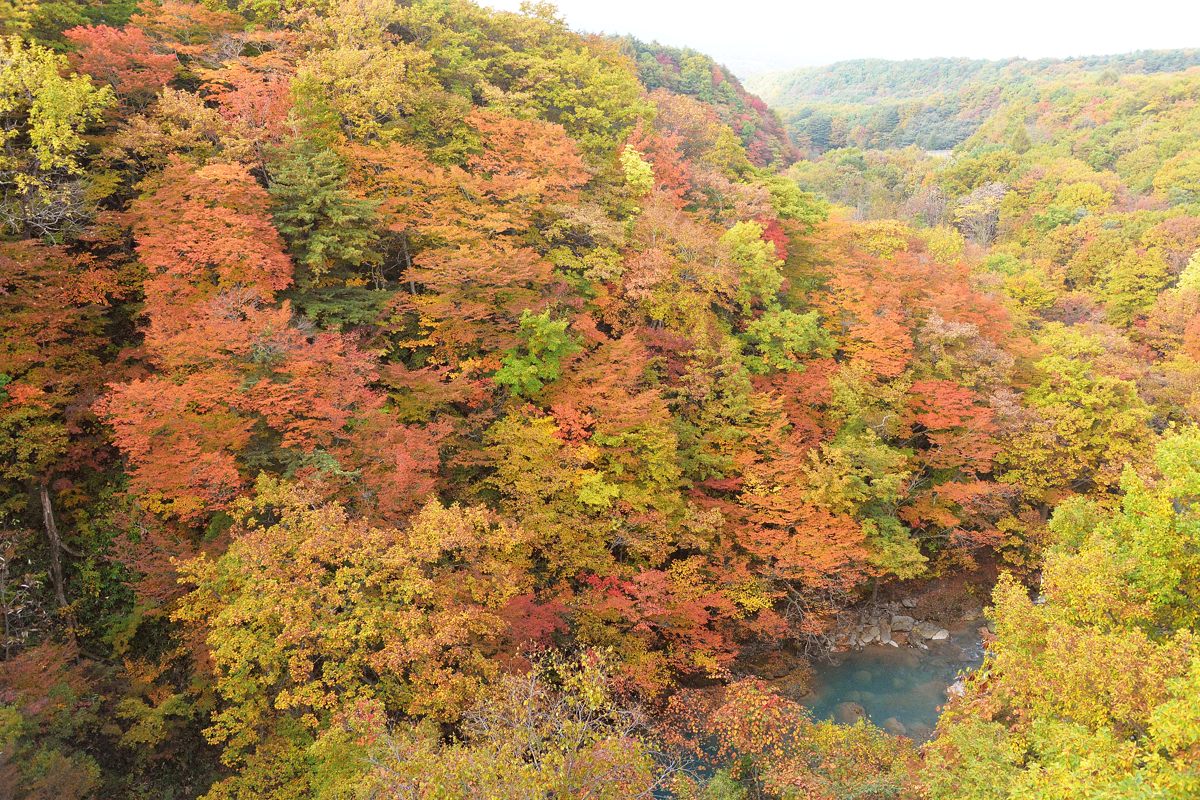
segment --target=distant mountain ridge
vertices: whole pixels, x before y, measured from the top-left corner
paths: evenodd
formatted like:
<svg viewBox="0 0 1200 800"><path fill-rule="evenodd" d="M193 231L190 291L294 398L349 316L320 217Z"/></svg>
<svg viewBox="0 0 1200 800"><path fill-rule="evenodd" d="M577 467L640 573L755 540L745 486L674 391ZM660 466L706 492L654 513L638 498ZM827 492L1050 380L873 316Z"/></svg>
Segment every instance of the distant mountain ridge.
<svg viewBox="0 0 1200 800"><path fill-rule="evenodd" d="M864 59L749 77L744 86L777 111L797 147L812 153L849 146L880 148L916 146L931 150L950 149L968 138L1005 98L1051 81L1110 73L1114 79L1123 75L1177 72L1200 66L1200 49L1195 48L1056 59L1027 59L981 60L962 58L937 58L899 61Z"/></svg>
<svg viewBox="0 0 1200 800"><path fill-rule="evenodd" d="M1200 48L1170 50L1145 50L1121 54L1051 59L1012 58L997 60L958 58L935 58L906 60L864 59L847 60L829 65L753 75L743 80L746 89L774 107L786 107L804 102L852 103L924 97L934 93L962 88L964 81L978 82L1005 79L1056 77L1072 71L1090 72L1112 69L1121 74L1143 74L1178 71L1200 65Z"/></svg>

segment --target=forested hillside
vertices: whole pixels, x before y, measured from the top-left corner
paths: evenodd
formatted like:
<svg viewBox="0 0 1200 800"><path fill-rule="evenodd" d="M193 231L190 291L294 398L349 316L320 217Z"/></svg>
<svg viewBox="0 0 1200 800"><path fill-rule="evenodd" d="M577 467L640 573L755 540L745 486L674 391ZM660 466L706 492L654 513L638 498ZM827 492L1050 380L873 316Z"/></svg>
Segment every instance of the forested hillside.
<svg viewBox="0 0 1200 800"><path fill-rule="evenodd" d="M645 43L631 37L624 40L624 50L636 61L640 83L648 90L664 88L673 93L691 96L713 107L719 119L739 135L750 159L757 166L785 166L795 160L796 152L777 116L762 99L746 91L736 76L704 54L690 50Z"/></svg>
<svg viewBox="0 0 1200 800"><path fill-rule="evenodd" d="M1191 797L1200 792L1197 624L1200 604L1200 148L1196 74L1072 76L996 108L949 160L913 151L842 150L800 163L774 115L713 60L688 51L572 33L547 5L511 15L461 0L43 3L0 4L0 613L0 795L24 798L822 798ZM814 721L765 664L822 657L842 616L891 592L977 573L1000 569L989 655L923 747L869 725Z"/></svg>
<svg viewBox="0 0 1200 800"><path fill-rule="evenodd" d="M1006 577L995 590L996 638L964 697L952 703L924 757L934 797L1190 797L1197 792L1195 703L1184 698L1196 689L1197 513L1200 322L1200 72L1193 69L1153 74L1075 73L1015 91L1005 82L993 87L1001 101L948 158L907 149L840 148L794 166L789 174L801 185L838 203L866 226L914 225L930 248L970 264L970 284L999 297L1022 340L1007 383L1020 399L1020 420L1004 437L997 480L1018 488L1030 509L1005 522L1036 546L1039 588L1033 600L1025 585Z"/></svg>
<svg viewBox="0 0 1200 800"><path fill-rule="evenodd" d="M1113 81L1120 76L1176 72L1200 66L1200 50L1169 50L1066 59L1011 59L1000 61L943 58L900 61L869 59L841 62L833 65L751 77L749 87L779 112L796 146L814 155L832 149L848 147L892 148L914 146L929 150L951 149L970 137L983 121L1003 105L1036 96L1045 84L1098 77Z"/></svg>

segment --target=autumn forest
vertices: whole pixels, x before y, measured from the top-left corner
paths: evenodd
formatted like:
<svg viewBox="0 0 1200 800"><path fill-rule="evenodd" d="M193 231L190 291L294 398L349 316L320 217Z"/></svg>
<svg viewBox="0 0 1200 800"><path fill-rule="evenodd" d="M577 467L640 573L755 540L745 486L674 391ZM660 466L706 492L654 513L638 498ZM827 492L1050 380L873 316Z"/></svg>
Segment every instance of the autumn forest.
<svg viewBox="0 0 1200 800"><path fill-rule="evenodd" d="M548 4L510 13L454 0L0 0L0 798L176 800L626 800L1186 800L1200 795L1200 50L1159 51L1063 60L852 62L747 81L697 51L573 31ZM936 726L917 732L841 703L841 718L815 713L809 701L827 664L863 650L923 655L960 628L978 639L980 656L939 699Z"/></svg>

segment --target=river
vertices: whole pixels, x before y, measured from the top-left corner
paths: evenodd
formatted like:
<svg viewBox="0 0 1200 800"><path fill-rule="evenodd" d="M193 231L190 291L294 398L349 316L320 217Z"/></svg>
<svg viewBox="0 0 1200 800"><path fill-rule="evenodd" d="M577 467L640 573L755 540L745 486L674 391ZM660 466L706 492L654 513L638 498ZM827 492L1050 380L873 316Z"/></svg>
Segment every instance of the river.
<svg viewBox="0 0 1200 800"><path fill-rule="evenodd" d="M871 722L892 732L905 734L920 742L931 736L941 706L947 701L946 690L962 672L980 666L983 656L983 648L978 630L982 620L963 623L950 630L950 639L944 642L930 642L927 650L905 646L897 647L874 645L833 655L831 662L815 662L810 694L801 699L816 718L850 722L864 713Z"/></svg>

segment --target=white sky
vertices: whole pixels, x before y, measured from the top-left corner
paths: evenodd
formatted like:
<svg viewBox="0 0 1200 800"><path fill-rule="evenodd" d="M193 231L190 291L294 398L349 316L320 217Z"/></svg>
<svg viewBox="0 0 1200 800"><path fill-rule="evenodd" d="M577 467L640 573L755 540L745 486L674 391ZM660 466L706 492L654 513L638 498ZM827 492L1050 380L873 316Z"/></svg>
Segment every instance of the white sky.
<svg viewBox="0 0 1200 800"><path fill-rule="evenodd" d="M865 57L897 59L942 56L997 58L1016 56L1032 58L1121 53L1141 49L1200 47L1200 0L851 0L616 0L557 0L556 5L571 27L581 31L626 34L705 52L743 76L759 72ZM521 0L481 0L485 5L512 10L519 8Z"/></svg>

